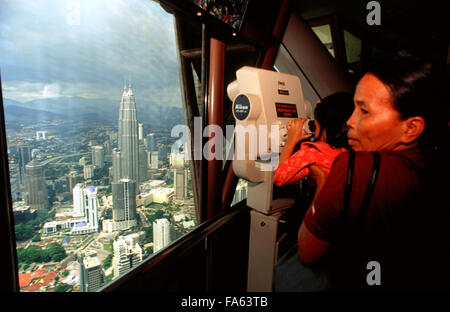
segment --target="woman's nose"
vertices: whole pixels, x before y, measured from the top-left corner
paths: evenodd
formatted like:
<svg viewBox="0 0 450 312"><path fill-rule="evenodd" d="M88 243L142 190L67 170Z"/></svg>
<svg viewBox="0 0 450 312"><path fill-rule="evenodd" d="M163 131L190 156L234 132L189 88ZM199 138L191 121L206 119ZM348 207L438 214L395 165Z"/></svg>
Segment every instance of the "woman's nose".
<svg viewBox="0 0 450 312"><path fill-rule="evenodd" d="M355 113L355 109L352 114L348 120L347 120L346 124L347 128L354 128L355 122L354 124Z"/></svg>

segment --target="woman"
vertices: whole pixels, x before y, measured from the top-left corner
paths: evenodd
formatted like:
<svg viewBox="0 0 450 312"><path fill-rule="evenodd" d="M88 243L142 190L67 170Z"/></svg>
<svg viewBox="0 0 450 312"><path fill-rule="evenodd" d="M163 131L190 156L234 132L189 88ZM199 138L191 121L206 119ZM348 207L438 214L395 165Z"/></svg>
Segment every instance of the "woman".
<svg viewBox="0 0 450 312"><path fill-rule="evenodd" d="M328 173L331 168L334 159L348 148L346 132L347 130L345 123L350 116L353 109L352 95L349 93L339 92L326 97L317 103L314 113L314 122L315 126L314 137L314 142L303 142L299 150L293 154L295 146L300 142L311 137L311 134L306 134L302 131L304 123L307 119L301 118L292 121L287 124L288 134L288 138L280 156L279 165L274 174L274 184L281 186L298 182L309 174L309 166L315 164Z"/></svg>
<svg viewBox="0 0 450 312"><path fill-rule="evenodd" d="M348 129L348 143L355 152L350 198L348 207L344 207L344 192L348 169L349 153L344 153L337 157L328 176L317 166L311 166L311 175L318 184L318 195L307 213L299 230L298 245L298 257L305 266L315 267L321 264L329 273L332 289L419 289L447 287L448 265L448 203L439 205L435 196L428 192L437 185L428 174L432 170L427 167L427 160L424 156L424 136L432 121L426 109L431 106L430 99L433 95L430 65L413 60L404 59L382 65L364 75L357 85L354 97L354 111L347 123ZM362 204L369 182L375 157L371 152L379 152L380 165L372 196L363 213Z"/></svg>

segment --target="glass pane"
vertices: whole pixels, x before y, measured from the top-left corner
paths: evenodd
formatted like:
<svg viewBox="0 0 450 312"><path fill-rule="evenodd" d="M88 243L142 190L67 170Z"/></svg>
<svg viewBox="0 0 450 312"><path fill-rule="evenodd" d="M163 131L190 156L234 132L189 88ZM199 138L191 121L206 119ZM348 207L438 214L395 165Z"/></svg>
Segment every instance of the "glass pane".
<svg viewBox="0 0 450 312"><path fill-rule="evenodd" d="M361 47L361 40L349 32L344 29L344 37L347 60L347 63L355 63L360 61Z"/></svg>
<svg viewBox="0 0 450 312"><path fill-rule="evenodd" d="M279 72L295 75L300 78L301 85L306 107L304 108L307 113L307 117L313 119L313 112L316 104L319 98L311 85L295 62L291 57L288 52L284 47L285 46L280 46L278 54L276 58L274 68Z"/></svg>
<svg viewBox="0 0 450 312"><path fill-rule="evenodd" d="M231 205L232 206L238 203L247 198L247 194L248 182L245 180L240 178L237 185L233 199Z"/></svg>
<svg viewBox="0 0 450 312"><path fill-rule="evenodd" d="M333 41L332 39L331 28L329 24L324 24L326 25L322 25L313 27L311 28L325 46L332 56L335 57L334 50Z"/></svg>
<svg viewBox="0 0 450 312"><path fill-rule="evenodd" d="M154 1L138 0L67 1L53 0L32 1L0 1L0 57L13 204L21 291L94 291L124 273L196 226L195 210L189 164L182 156L170 153L172 144L179 138L171 138L171 127L184 123L173 18Z"/></svg>

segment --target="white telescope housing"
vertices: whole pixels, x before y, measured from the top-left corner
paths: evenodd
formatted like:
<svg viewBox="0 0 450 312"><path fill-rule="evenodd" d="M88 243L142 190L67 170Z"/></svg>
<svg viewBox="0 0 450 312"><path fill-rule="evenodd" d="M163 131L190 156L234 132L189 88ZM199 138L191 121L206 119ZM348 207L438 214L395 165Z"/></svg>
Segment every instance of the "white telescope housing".
<svg viewBox="0 0 450 312"><path fill-rule="evenodd" d="M297 118L307 116L309 102L308 104L304 100L300 81L297 76L245 66L236 71L237 79L228 85L227 93L233 104L232 111L236 121L235 136L235 151L233 161L233 171L237 176L252 182L249 186L249 195L247 199L247 205L264 213L269 213L271 206L273 172L278 164L279 154L287 138L286 123ZM251 196L252 191L259 193ZM256 186L256 184L267 184L271 185L264 185Z"/></svg>

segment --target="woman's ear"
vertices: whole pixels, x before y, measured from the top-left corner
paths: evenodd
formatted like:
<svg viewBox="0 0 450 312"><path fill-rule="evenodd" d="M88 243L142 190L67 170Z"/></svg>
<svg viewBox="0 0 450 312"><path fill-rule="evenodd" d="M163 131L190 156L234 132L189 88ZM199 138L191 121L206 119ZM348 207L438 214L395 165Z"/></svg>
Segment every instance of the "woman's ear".
<svg viewBox="0 0 450 312"><path fill-rule="evenodd" d="M419 116L414 116L416 117L411 117L405 120L404 123L404 129L401 140L402 143L409 144L415 141L423 132L425 128L426 123L424 119L423 118Z"/></svg>

